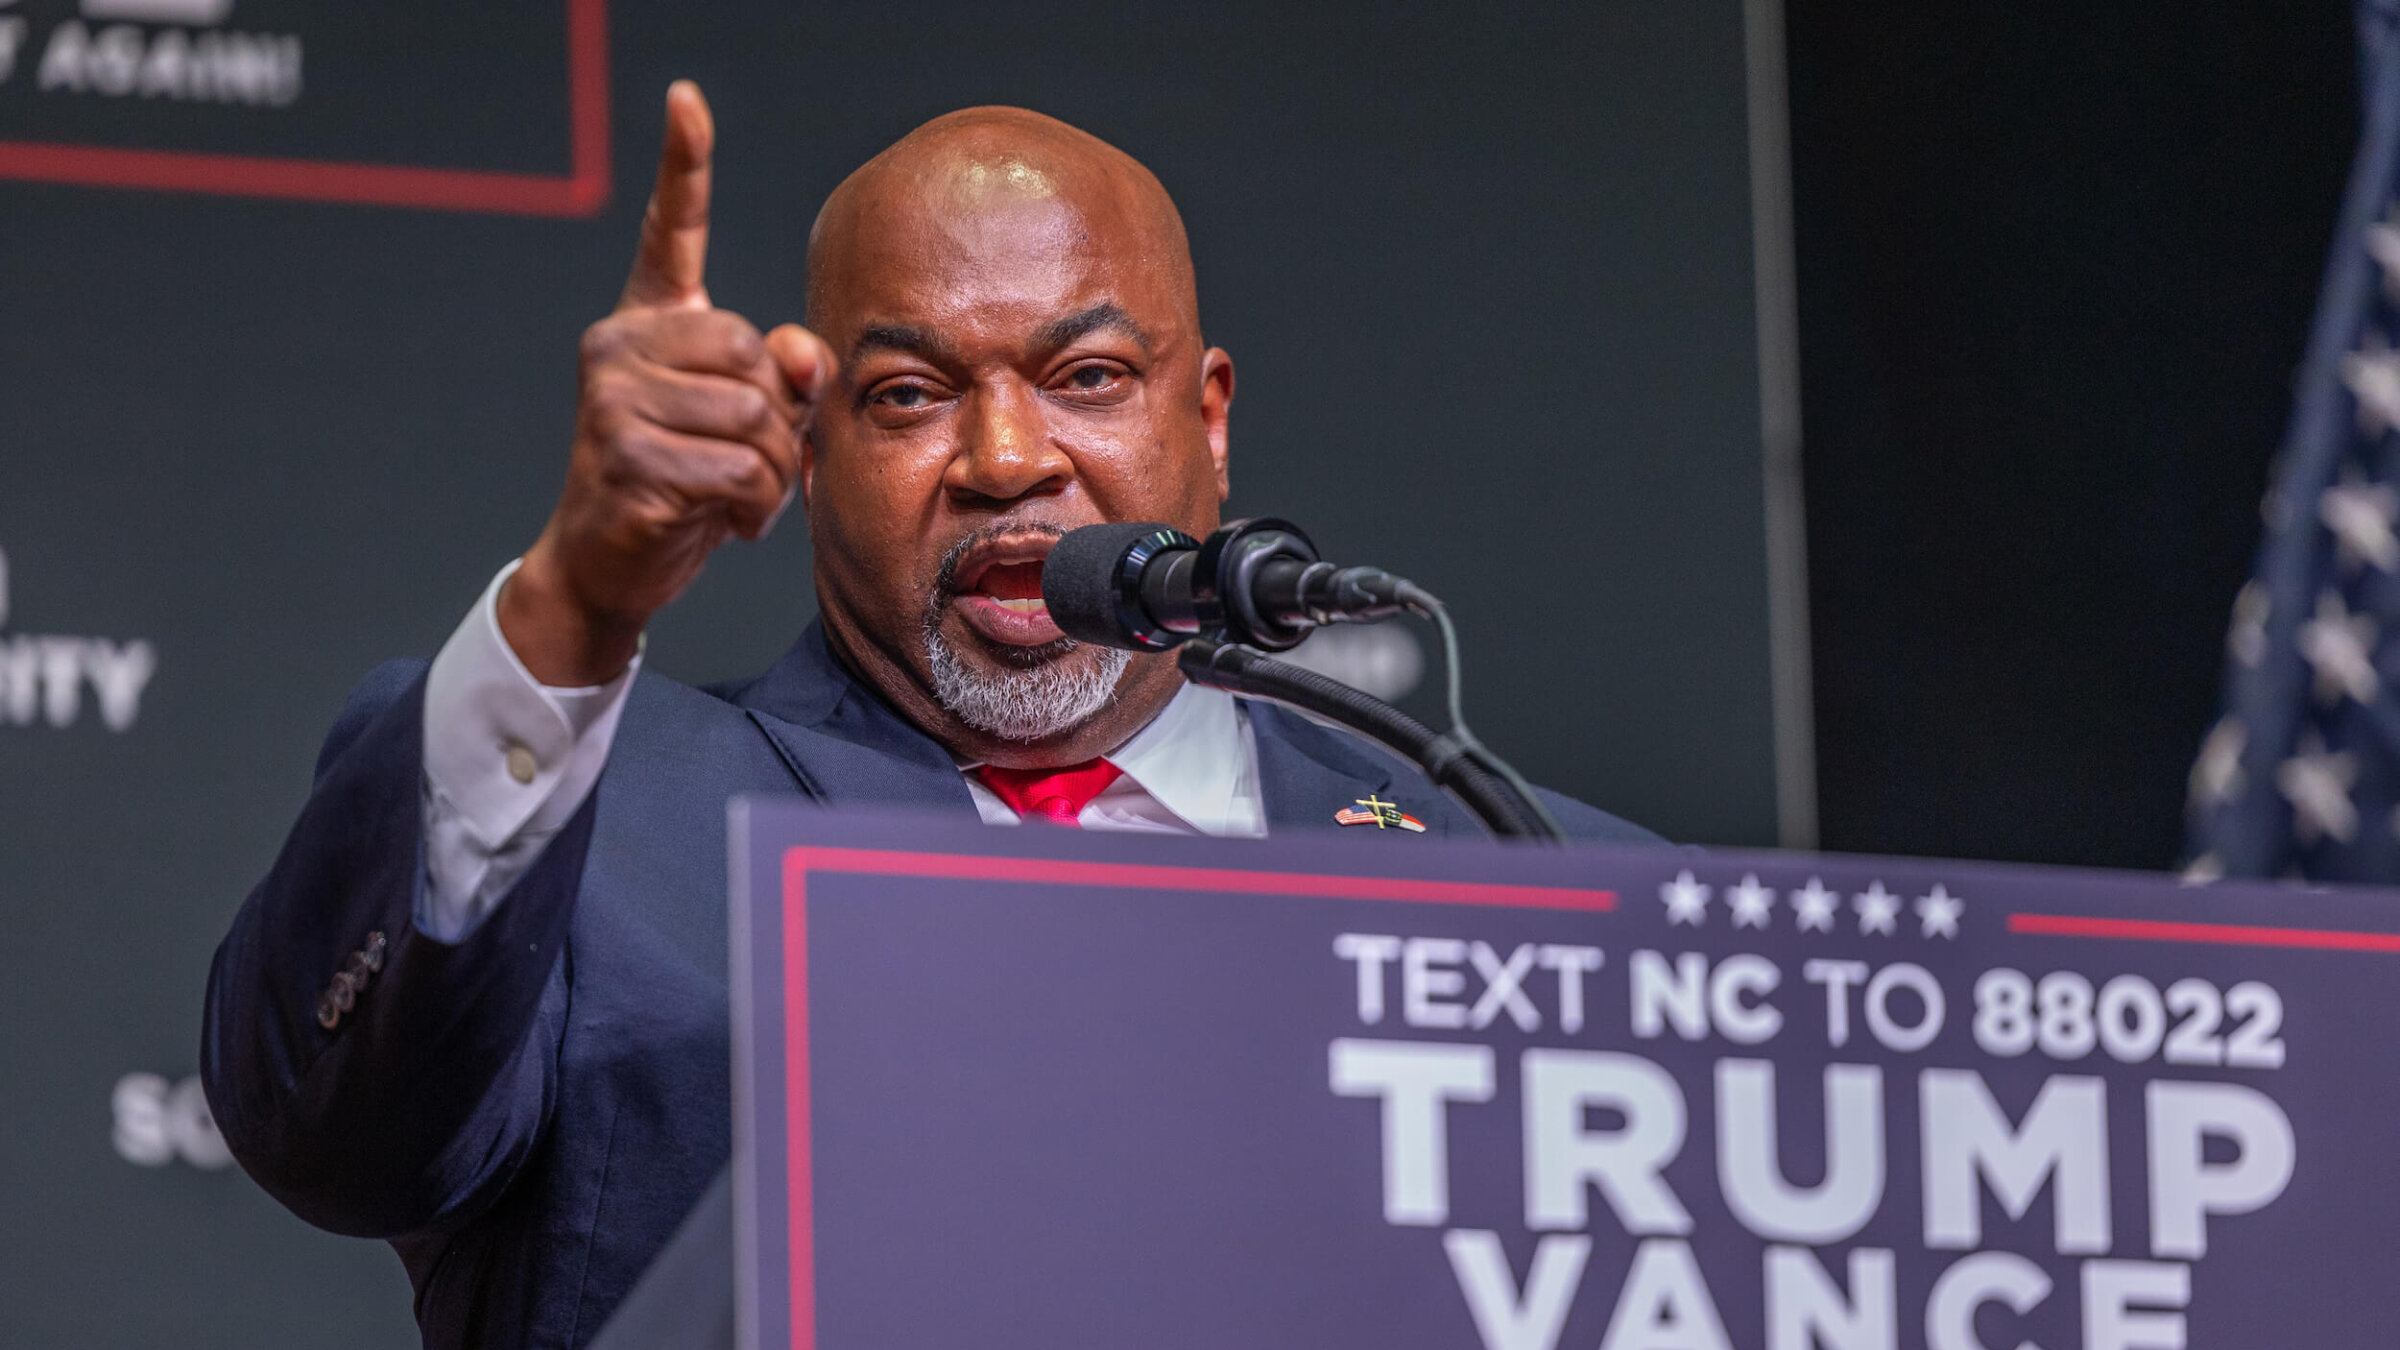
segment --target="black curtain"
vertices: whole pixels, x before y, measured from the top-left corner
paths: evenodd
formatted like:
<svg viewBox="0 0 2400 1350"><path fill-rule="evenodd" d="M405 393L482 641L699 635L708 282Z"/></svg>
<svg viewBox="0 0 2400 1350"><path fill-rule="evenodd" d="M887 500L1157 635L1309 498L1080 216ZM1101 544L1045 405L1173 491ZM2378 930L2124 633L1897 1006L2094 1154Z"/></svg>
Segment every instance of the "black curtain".
<svg viewBox="0 0 2400 1350"><path fill-rule="evenodd" d="M1823 842L1833 849L2140 867L2172 866L2180 852L2185 772L2218 700L2225 620L2259 537L2258 502L2283 421L2357 129L2356 69L2348 6L2334 1L2220 7L2137 0L2094 6L1859 6L1832 0L1788 0L1812 608Z"/></svg>

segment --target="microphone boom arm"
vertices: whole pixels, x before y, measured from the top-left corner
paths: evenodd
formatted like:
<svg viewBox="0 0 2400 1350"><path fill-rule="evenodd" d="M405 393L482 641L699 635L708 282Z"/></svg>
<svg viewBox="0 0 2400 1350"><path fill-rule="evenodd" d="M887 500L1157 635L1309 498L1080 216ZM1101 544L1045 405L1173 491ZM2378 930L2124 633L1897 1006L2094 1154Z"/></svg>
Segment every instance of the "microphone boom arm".
<svg viewBox="0 0 2400 1350"><path fill-rule="evenodd" d="M1479 762L1474 746L1445 733L1438 733L1404 712L1357 689L1243 646L1201 636L1181 644L1178 667L1191 682L1279 703L1332 720L1410 760L1472 812L1496 837L1565 842L1547 815Z"/></svg>

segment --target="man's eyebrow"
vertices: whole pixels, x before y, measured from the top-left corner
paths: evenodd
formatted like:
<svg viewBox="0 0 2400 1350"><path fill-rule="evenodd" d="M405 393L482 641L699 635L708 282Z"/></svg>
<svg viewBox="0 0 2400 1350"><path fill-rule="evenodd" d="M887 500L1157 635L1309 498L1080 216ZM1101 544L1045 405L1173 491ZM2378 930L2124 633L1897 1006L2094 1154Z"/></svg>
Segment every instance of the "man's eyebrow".
<svg viewBox="0 0 2400 1350"><path fill-rule="evenodd" d="M1148 354L1152 347L1150 336L1126 311L1113 302L1104 302L1044 324L1034 335L1037 348L1046 351L1057 351L1092 333L1113 328L1131 338Z"/></svg>
<svg viewBox="0 0 2400 1350"><path fill-rule="evenodd" d="M871 324L862 329L850 353L850 360L854 363L867 352L880 349L898 351L918 356L936 365L956 364L956 351L946 343L926 331L905 325L885 324Z"/></svg>

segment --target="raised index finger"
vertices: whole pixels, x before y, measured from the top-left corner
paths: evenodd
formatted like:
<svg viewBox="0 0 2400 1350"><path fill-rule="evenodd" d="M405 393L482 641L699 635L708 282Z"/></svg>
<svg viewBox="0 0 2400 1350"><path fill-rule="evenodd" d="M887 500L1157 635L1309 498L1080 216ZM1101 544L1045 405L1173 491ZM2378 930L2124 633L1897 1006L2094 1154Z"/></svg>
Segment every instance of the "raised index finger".
<svg viewBox="0 0 2400 1350"><path fill-rule="evenodd" d="M666 129L655 187L643 220L638 251L618 308L669 306L707 307L708 300L703 281L708 238L714 124L707 102L695 82L679 79L668 89Z"/></svg>

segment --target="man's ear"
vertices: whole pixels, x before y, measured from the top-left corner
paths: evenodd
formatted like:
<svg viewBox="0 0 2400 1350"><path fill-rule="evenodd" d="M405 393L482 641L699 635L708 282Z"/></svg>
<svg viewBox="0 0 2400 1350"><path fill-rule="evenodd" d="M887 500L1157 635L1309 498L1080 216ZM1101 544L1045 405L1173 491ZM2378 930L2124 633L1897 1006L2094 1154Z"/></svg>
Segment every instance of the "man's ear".
<svg viewBox="0 0 2400 1350"><path fill-rule="evenodd" d="M1203 355L1201 377L1201 413L1213 463L1220 504L1229 496L1228 449L1229 445L1229 415L1235 389L1235 374L1232 359L1223 349L1211 347Z"/></svg>

